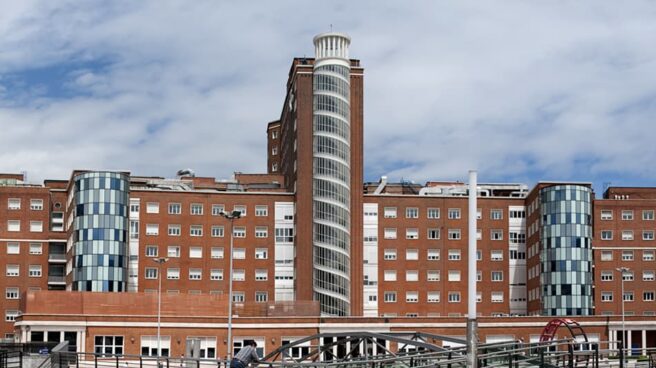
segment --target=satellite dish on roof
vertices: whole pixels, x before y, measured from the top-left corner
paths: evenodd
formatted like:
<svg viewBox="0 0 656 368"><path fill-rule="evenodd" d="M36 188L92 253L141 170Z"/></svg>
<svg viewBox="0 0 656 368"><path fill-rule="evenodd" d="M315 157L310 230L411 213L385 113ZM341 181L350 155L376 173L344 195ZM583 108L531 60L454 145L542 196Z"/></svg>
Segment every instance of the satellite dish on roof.
<svg viewBox="0 0 656 368"><path fill-rule="evenodd" d="M193 169L186 168L188 169L182 169L177 171L177 176L180 177L187 176L191 177L195 177L195 173Z"/></svg>

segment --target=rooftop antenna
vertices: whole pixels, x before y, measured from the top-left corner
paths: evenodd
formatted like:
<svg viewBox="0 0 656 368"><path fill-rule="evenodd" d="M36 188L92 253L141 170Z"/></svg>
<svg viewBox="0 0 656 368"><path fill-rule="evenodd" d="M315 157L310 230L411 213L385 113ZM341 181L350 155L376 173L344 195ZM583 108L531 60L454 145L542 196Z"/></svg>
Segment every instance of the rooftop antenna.
<svg viewBox="0 0 656 368"><path fill-rule="evenodd" d="M334 25L330 24L330 32L332 32L333 28L333 26Z"/></svg>

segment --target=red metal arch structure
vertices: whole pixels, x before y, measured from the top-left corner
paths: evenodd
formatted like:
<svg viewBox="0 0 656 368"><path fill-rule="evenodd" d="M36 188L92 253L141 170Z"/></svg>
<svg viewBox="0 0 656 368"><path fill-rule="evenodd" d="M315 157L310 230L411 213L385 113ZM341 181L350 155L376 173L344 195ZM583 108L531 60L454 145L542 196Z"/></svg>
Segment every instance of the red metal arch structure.
<svg viewBox="0 0 656 368"><path fill-rule="evenodd" d="M556 335L557 330L562 326L565 326L570 333L571 337L579 344L587 343L588 341L587 335L579 323L572 319L560 318L551 320L545 327L540 337L540 342L547 342L553 340Z"/></svg>

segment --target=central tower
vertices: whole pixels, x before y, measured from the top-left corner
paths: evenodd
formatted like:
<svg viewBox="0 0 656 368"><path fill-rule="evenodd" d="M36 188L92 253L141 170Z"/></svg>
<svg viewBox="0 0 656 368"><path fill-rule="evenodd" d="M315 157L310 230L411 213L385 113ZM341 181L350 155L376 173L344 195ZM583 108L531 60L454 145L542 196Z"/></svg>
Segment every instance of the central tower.
<svg viewBox="0 0 656 368"><path fill-rule="evenodd" d="M313 70L313 165L312 179L313 195L313 290L316 298L320 303L322 313L333 315L350 315L350 291L351 279L350 274L351 252L351 173L350 94L350 62L348 57L349 37L339 33L325 33L314 37L315 59Z"/></svg>

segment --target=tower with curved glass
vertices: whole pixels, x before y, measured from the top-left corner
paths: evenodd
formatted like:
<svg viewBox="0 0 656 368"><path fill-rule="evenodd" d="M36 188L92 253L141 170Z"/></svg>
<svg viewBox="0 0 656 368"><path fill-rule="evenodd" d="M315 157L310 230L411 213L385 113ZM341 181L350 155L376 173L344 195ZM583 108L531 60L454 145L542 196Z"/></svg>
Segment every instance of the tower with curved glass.
<svg viewBox="0 0 656 368"><path fill-rule="evenodd" d="M591 246L592 232L592 191L590 187L579 185L555 185L540 189L541 215L541 242L542 246L540 256L541 269L540 284L542 291L542 314L554 316L571 315L593 315L592 297L592 250Z"/></svg>
<svg viewBox="0 0 656 368"><path fill-rule="evenodd" d="M348 53L350 37L337 33L325 33L314 37L315 53L315 60L313 72L313 274L313 287L315 298L319 301L322 314L343 316L350 314L350 218L351 178L350 155L350 63Z"/></svg>
<svg viewBox="0 0 656 368"><path fill-rule="evenodd" d="M128 247L128 227L129 179L127 174L118 172L95 171L78 173L73 177L74 213L72 236L73 245L73 272L72 289L82 291L95 291L99 292L126 291L127 279Z"/></svg>

